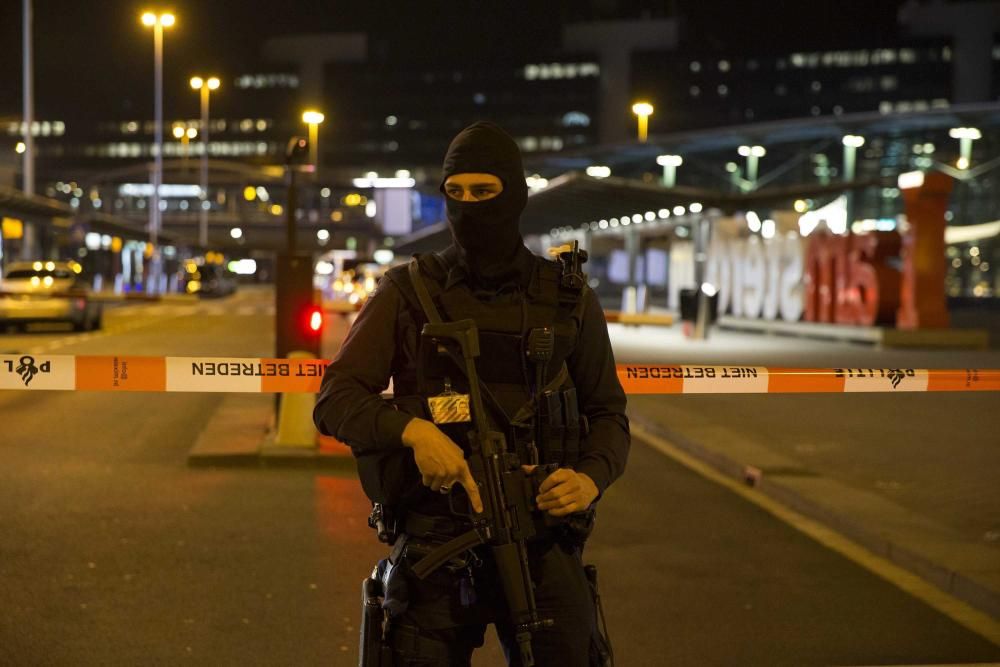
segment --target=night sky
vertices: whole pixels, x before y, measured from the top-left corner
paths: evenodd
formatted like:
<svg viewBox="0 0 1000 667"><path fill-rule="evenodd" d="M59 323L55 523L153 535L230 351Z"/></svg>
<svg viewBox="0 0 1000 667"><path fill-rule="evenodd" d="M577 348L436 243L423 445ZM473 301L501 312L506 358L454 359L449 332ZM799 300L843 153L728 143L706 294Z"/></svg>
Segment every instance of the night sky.
<svg viewBox="0 0 1000 667"><path fill-rule="evenodd" d="M183 89L190 74L211 70L225 77L254 70L260 43L269 36L306 32L365 31L389 58L403 58L415 53L445 61L482 60L532 54L542 56L557 49L561 22L594 11L582 0L519 2L472 2L357 0L346 2L314 0L180 0L159 6L174 9L179 21L166 37L166 70L167 110L196 114L196 95L187 95L176 102L190 106L176 109L168 98ZM156 5L127 0L35 0L36 116L51 119L149 117L152 104L152 33L138 22L142 10ZM675 8L681 19L684 48L693 52L749 53L890 44L897 40L896 11L902 0L819 0L735 3L728 0L620 0L633 14L645 10L659 17ZM21 0L0 1L0 118L21 114Z"/></svg>

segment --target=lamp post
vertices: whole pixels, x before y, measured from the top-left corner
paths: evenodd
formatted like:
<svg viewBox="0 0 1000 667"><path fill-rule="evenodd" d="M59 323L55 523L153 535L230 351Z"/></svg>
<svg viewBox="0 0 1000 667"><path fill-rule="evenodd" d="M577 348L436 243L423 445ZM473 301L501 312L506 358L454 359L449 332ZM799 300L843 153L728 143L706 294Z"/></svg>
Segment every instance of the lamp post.
<svg viewBox="0 0 1000 667"><path fill-rule="evenodd" d="M185 128L180 125L173 126L172 135L182 143L182 157L186 160L189 155L189 141L197 137L198 132L196 128Z"/></svg>
<svg viewBox="0 0 1000 667"><path fill-rule="evenodd" d="M34 122L33 52L33 5L32 0L24 0L23 7L23 120L24 133L23 131L25 149L23 153L23 191L30 196L35 193L35 174L34 163L35 153L32 126Z"/></svg>
<svg viewBox="0 0 1000 667"><path fill-rule="evenodd" d="M847 134L842 139L842 143L844 147L843 158L843 181L848 182L853 181L855 177L856 157L857 149L864 145L865 139L863 136ZM848 190L846 194L846 207L848 226L852 225L854 221L854 190Z"/></svg>
<svg viewBox="0 0 1000 667"><path fill-rule="evenodd" d="M749 189L754 189L756 185L758 170L758 163L760 158L766 155L766 150L763 146L755 145L752 146L742 145L738 147L738 154L746 158L747 166L747 180Z"/></svg>
<svg viewBox="0 0 1000 667"><path fill-rule="evenodd" d="M313 110L307 110L302 115L302 121L308 125L309 131L308 139L309 145L309 160L313 167L314 176L318 174L319 168L318 159L319 155L318 146L318 126L324 121L325 117L323 113Z"/></svg>
<svg viewBox="0 0 1000 667"><path fill-rule="evenodd" d="M981 132L978 128L970 127L958 127L949 130L949 137L960 140L960 156L955 166L961 170L967 170L971 164L972 141L983 138Z"/></svg>
<svg viewBox="0 0 1000 667"><path fill-rule="evenodd" d="M857 149L864 145L865 141L864 137L856 135L845 135L842 139L842 143L844 147L843 159L844 181L848 182L854 179L855 175L856 153Z"/></svg>
<svg viewBox="0 0 1000 667"><path fill-rule="evenodd" d="M638 102L632 105L632 111L638 117L637 135L638 141L642 143L646 142L648 134L648 117L653 114L654 108L649 102Z"/></svg>
<svg viewBox="0 0 1000 667"><path fill-rule="evenodd" d="M676 183L676 168L683 164L683 158L679 155L659 155L656 160L657 164L663 167L662 183L665 187L670 188L674 187Z"/></svg>
<svg viewBox="0 0 1000 667"><path fill-rule="evenodd" d="M150 242L154 249L154 254L150 279L146 282L149 291L151 283L159 279L159 252L157 248L161 217L160 204L160 190L162 182L163 124L163 62L163 29L171 27L177 22L175 16L170 13L156 14L152 12L145 12L141 18L143 25L153 28L154 38L154 139L155 143L152 197L150 209L149 234Z"/></svg>
<svg viewBox="0 0 1000 667"><path fill-rule="evenodd" d="M191 78L190 83L192 89L200 91L201 111L202 150L200 166L200 191L199 230L199 244L202 248L206 248L208 244L208 164L209 142L209 103L210 91L218 89L221 81L216 77L211 77L206 80L196 76Z"/></svg>

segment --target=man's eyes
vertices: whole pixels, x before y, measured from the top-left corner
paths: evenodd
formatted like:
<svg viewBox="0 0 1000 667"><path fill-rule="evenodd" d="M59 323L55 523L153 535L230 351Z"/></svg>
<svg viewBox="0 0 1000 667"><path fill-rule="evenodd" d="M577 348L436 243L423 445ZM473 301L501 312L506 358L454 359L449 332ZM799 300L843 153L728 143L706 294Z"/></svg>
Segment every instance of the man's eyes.
<svg viewBox="0 0 1000 667"><path fill-rule="evenodd" d="M473 197L477 199L489 198L498 194L497 190L492 188L475 188L470 191ZM461 188L446 188L445 192L450 197L457 199L462 199L465 190Z"/></svg>

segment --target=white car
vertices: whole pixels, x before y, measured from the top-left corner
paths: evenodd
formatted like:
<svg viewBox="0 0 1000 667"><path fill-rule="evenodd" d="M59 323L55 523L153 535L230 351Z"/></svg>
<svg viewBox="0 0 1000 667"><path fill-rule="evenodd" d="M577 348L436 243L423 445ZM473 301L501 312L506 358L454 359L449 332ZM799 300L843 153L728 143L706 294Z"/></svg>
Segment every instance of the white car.
<svg viewBox="0 0 1000 667"><path fill-rule="evenodd" d="M76 331L88 331L102 327L102 304L92 299L86 286L79 278L82 269L77 262L28 261L11 263L7 268L0 283L0 328L13 326L22 329L30 323L69 322Z"/></svg>

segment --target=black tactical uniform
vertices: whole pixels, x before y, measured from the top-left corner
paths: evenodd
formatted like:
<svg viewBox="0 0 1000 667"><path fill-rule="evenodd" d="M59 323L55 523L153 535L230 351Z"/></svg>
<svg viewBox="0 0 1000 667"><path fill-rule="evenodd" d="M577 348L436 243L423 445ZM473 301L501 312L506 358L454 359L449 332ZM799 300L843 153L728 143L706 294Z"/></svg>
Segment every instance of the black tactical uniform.
<svg viewBox="0 0 1000 667"><path fill-rule="evenodd" d="M420 276L445 320L475 319L481 335L477 371L493 397L487 406L491 422L505 434L523 462L555 463L589 475L601 493L623 472L630 443L624 393L618 381L604 317L595 295L587 287L572 289L561 284L561 265L533 255L523 244L517 225L527 197L519 151L513 140L491 123L476 123L459 134L448 149L443 178L460 173L492 173L501 178L505 187L499 196L483 202L446 201L454 242L446 251L419 256ZM433 547L466 530L469 525L451 513L447 497L424 487L411 450L401 444L401 434L413 415L430 420L427 398L468 389L463 373L431 359L419 335L428 318L421 307L407 266L390 269L359 315L336 359L327 369L314 415L318 429L349 444L357 458L361 483L369 497L393 514L404 537L396 543L390 562L380 564L391 571L385 605L391 614L390 637L396 665L467 665L473 648L481 646L486 623L495 623L512 665L519 662L503 609L505 605L488 550L478 548L419 581L407 568ZM556 526L528 545L538 610L555 625L532 634L536 664L573 667L599 664L600 641L591 590L581 562L582 532ZM556 339L551 359L537 368L524 353L532 329L553 329ZM465 447L469 422L438 425L457 445ZM392 378L394 398L389 402L379 396ZM576 525L593 517L592 512L574 516Z"/></svg>

